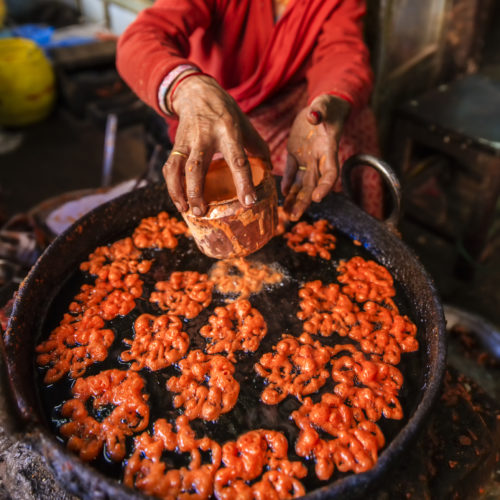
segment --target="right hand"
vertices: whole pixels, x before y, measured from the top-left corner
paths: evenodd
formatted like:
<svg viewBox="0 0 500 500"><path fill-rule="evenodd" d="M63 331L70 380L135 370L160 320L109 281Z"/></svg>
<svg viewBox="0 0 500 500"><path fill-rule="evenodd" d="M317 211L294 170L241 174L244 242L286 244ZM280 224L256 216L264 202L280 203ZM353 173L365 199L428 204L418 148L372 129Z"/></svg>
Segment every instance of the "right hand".
<svg viewBox="0 0 500 500"><path fill-rule="evenodd" d="M163 169L163 173L170 196L179 211L184 212L190 208L195 216L205 215L207 208L207 204L203 196L205 176L214 153L219 152L223 155L231 170L239 202L246 207L256 202L256 195L252 180L250 167L246 152L269 161L269 149L235 101L213 78L202 75L195 75L182 82L175 91L171 104L179 119L173 150L182 153L187 156L170 155Z"/></svg>

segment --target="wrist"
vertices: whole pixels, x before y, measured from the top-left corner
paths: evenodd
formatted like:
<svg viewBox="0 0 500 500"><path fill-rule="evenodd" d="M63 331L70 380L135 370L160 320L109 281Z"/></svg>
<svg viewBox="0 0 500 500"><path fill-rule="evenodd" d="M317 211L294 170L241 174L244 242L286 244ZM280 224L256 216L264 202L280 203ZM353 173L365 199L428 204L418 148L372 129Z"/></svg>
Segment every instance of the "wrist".
<svg viewBox="0 0 500 500"><path fill-rule="evenodd" d="M351 102L342 97L335 95L330 94L326 94L325 97L327 104L326 106L329 114L336 119L345 122L350 113L352 106Z"/></svg>
<svg viewBox="0 0 500 500"><path fill-rule="evenodd" d="M181 64L173 69L164 77L159 86L157 95L158 105L160 109L165 115L170 116L172 115L168 105L167 98L167 94L172 88L173 83L178 80L181 74L184 74L187 70L194 71L198 71L197 67L190 64Z"/></svg>
<svg viewBox="0 0 500 500"><path fill-rule="evenodd" d="M185 81L188 81L204 74L196 68L190 68L177 76L170 86L165 96L165 104L167 108L171 114L177 114L174 107L174 102L176 97L178 93L179 87L182 87Z"/></svg>

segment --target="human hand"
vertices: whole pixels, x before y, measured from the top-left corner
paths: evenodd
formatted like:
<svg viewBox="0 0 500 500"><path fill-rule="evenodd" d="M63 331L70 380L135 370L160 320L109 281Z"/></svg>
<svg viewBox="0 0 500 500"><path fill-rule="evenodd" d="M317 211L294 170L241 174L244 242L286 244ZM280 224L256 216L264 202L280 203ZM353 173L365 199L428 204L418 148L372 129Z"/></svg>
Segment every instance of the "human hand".
<svg viewBox="0 0 500 500"><path fill-rule="evenodd" d="M190 208L195 216L205 215L207 204L203 194L205 176L214 153L219 152L223 155L231 170L239 201L244 206L249 206L256 202L256 195L252 180L251 171L246 152L269 161L269 149L235 101L213 78L203 75L194 75L181 83L175 91L171 104L179 118L179 122L173 150L163 169L163 173L169 193L178 210L184 212Z"/></svg>
<svg viewBox="0 0 500 500"><path fill-rule="evenodd" d="M291 220L298 220L312 201L319 202L333 187L339 175L338 147L344 124L350 110L350 104L343 99L333 96L324 94L314 99L312 103L298 114L291 129L287 147L288 153L286 169L282 179L281 186L282 192L285 197L284 208L290 215Z"/></svg>

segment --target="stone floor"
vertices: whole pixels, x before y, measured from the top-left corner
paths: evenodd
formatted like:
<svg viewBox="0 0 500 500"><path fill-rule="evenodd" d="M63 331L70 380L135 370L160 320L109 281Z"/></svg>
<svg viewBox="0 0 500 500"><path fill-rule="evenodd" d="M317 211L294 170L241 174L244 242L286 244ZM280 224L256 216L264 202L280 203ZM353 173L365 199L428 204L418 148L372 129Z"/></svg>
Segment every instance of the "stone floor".
<svg viewBox="0 0 500 500"><path fill-rule="evenodd" d="M3 360L0 359L0 499L5 500L78 500L66 492L54 479L41 456L33 452L28 438L22 429L16 423L15 412L8 391Z"/></svg>

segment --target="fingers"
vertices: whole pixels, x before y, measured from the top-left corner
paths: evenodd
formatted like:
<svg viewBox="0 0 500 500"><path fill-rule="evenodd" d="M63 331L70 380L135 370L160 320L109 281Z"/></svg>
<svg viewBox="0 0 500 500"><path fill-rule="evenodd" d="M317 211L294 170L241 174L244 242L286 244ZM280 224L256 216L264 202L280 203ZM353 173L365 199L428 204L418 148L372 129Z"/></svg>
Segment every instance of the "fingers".
<svg viewBox="0 0 500 500"><path fill-rule="evenodd" d="M163 174L167 187L170 196L177 209L181 212L184 212L189 208L185 197L184 188L184 174L185 164L188 156L187 152L187 148L175 145L173 151L177 151L179 154L170 155L163 168Z"/></svg>
<svg viewBox="0 0 500 500"><path fill-rule="evenodd" d="M163 173L169 194L177 209L181 212L185 212L190 208L195 216L201 216L205 214L207 210L207 204L203 197L205 175L213 155L209 148L194 147L189 154L184 152L189 148L179 146L175 146L163 169Z"/></svg>
<svg viewBox="0 0 500 500"><path fill-rule="evenodd" d="M243 148L242 136L237 127L233 126L231 127L226 127L224 131L224 136L220 142L219 146L222 153L231 170L238 198L241 204L247 207L255 203L257 199L252 179L250 165L246 154Z"/></svg>
<svg viewBox="0 0 500 500"><path fill-rule="evenodd" d="M290 171L290 177L294 182L291 188L287 187L287 194L282 190L286 196L284 204L284 208L290 215L291 220L296 221L301 217L312 201L319 202L331 191L338 177L338 161L336 153L332 151L330 154L321 156L318 165L307 165L305 172L297 168L295 159L290 160L296 165L289 169L287 160L287 172ZM287 177L286 183L290 182Z"/></svg>
<svg viewBox="0 0 500 500"><path fill-rule="evenodd" d="M293 184L290 190L283 203L283 204L284 211L291 215L297 195L300 190L302 186L302 181Z"/></svg>
<svg viewBox="0 0 500 500"><path fill-rule="evenodd" d="M306 116L309 123L313 125L317 125L321 123L327 123L334 126L340 131L350 111L351 107L349 102L343 98L331 95L323 94L314 99L309 106Z"/></svg>
<svg viewBox="0 0 500 500"><path fill-rule="evenodd" d="M329 152L321 157L319 163L320 178L318 183L312 194L312 200L315 202L319 202L332 190L335 183L337 181L339 169L337 151L330 150Z"/></svg>
<svg viewBox="0 0 500 500"><path fill-rule="evenodd" d="M296 183L293 185L291 190L285 201L285 208L290 214L291 221L298 221L312 201L312 195L318 180L317 167L312 165L306 169L302 177L300 170L297 176Z"/></svg>
<svg viewBox="0 0 500 500"><path fill-rule="evenodd" d="M283 195L286 196L289 194L290 188L296 177L298 169L298 163L296 159L289 153L288 153L286 162L286 166L285 171L282 178L281 185L281 190Z"/></svg>
<svg viewBox="0 0 500 500"><path fill-rule="evenodd" d="M245 153L242 147L240 150L232 152L228 155L224 155L229 166L232 172L233 178L237 193L238 199L243 206L249 206L255 203L257 199L252 179L250 165Z"/></svg>
<svg viewBox="0 0 500 500"><path fill-rule="evenodd" d="M204 148L196 147L192 149L185 166L186 188L186 193L189 206L192 212L196 216L201 216L206 213L208 206L204 198L204 190L205 176L213 155Z"/></svg>

